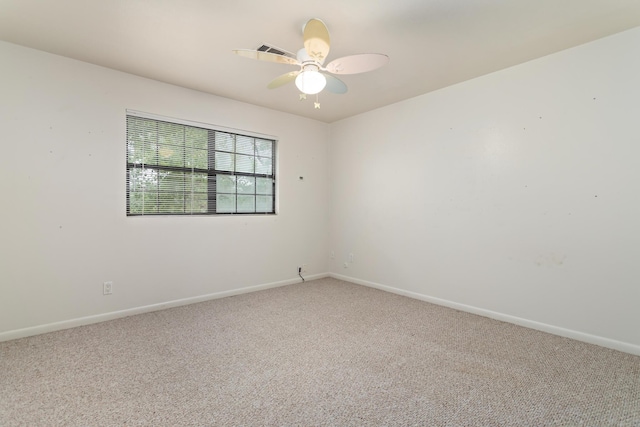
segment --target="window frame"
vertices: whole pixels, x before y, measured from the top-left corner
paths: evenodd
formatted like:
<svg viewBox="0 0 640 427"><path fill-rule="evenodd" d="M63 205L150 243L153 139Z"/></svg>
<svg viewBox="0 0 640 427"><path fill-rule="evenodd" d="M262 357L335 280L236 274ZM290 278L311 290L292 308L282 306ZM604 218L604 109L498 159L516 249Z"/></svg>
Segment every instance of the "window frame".
<svg viewBox="0 0 640 427"><path fill-rule="evenodd" d="M256 215L261 216L278 214L277 168L278 140L275 136L198 122L164 116L127 109L125 117L125 185L126 201L125 212L127 217L168 216L217 216ZM144 119L207 130L207 168L150 164L146 165L129 162L129 130L128 123L129 117ZM150 212L134 213L130 212L131 180L131 171L136 169L143 170L181 172L185 174L191 173L206 174L207 187L206 194L206 200L207 212ZM271 173L256 173L255 162L257 158L270 158L265 156L259 156L256 148L251 156L254 162L253 173L236 171L235 160L238 155L243 155L236 146L237 137L253 139L254 147L257 140L271 141L272 145L271 152ZM248 177L253 178L254 192L246 194L254 195L253 206L253 211L238 211L238 195L243 196L236 186L234 193L217 192L217 176L226 176L239 177ZM271 211L256 211L257 205L257 184L258 178L266 178L271 180L271 194L265 194L271 196ZM234 143L234 151L216 150L215 140L216 132L232 135ZM221 194L235 194L234 211L227 211L217 212L217 197ZM234 160L233 170L216 169L215 155L219 152L226 152L231 154ZM184 186L182 190L184 195L193 194L193 189L190 193ZM158 198L156 206L161 206Z"/></svg>

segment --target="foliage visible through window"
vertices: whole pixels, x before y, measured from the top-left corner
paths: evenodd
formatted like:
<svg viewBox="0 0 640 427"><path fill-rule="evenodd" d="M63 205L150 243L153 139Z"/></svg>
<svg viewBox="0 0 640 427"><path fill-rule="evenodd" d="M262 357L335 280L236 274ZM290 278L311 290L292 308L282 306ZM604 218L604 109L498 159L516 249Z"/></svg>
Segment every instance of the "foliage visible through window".
<svg viewBox="0 0 640 427"><path fill-rule="evenodd" d="M257 214L275 214L275 141L215 130L135 116L127 114L127 215Z"/></svg>

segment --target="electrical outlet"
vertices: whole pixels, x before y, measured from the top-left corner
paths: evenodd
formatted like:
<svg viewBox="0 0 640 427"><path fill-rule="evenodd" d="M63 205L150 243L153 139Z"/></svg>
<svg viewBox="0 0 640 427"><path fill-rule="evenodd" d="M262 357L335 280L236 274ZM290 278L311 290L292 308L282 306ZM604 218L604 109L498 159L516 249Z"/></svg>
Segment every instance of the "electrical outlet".
<svg viewBox="0 0 640 427"><path fill-rule="evenodd" d="M305 273L307 272L307 266L309 265L305 264L302 264L302 272Z"/></svg>
<svg viewBox="0 0 640 427"><path fill-rule="evenodd" d="M107 281L103 283L103 294L106 295L111 295L113 290L113 282L111 281Z"/></svg>

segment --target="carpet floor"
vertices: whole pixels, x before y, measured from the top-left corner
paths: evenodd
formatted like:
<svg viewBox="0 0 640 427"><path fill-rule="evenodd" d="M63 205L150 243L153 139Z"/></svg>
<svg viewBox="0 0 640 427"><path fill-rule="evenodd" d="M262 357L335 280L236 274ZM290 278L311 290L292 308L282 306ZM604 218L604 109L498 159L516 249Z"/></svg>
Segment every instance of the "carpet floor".
<svg viewBox="0 0 640 427"><path fill-rule="evenodd" d="M0 343L0 426L509 426L640 426L640 357L329 278L241 295Z"/></svg>

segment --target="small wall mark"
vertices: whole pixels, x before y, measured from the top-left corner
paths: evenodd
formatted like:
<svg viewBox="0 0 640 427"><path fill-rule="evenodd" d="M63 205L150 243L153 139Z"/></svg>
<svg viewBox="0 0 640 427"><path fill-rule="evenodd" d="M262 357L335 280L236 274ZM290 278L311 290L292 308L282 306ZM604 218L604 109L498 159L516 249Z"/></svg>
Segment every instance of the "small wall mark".
<svg viewBox="0 0 640 427"><path fill-rule="evenodd" d="M559 267L563 265L567 257L566 255L562 254L551 253L547 254L541 255L536 258L535 263L538 267Z"/></svg>

